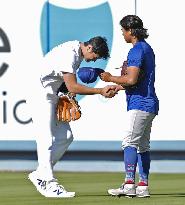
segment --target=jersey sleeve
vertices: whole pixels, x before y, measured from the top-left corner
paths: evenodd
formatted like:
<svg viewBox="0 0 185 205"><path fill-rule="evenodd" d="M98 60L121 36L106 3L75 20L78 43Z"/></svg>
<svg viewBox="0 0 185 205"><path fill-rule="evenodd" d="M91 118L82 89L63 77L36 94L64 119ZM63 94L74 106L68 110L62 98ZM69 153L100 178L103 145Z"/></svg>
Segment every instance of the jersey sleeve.
<svg viewBox="0 0 185 205"><path fill-rule="evenodd" d="M63 57L66 59L62 60L61 64L57 69L58 73L60 73L61 75L62 72L75 73L76 69L74 65L75 65L75 57L73 53L72 52L72 51L68 53Z"/></svg>
<svg viewBox="0 0 185 205"><path fill-rule="evenodd" d="M66 50L62 52L60 58L56 61L58 61L58 65L56 67L56 72L60 73L63 72L75 73L76 68L75 67L76 60L75 53L72 49L64 49Z"/></svg>
<svg viewBox="0 0 185 205"><path fill-rule="evenodd" d="M142 63L144 58L144 54L142 49L140 48L133 48L129 51L128 55L127 60L128 67L133 66L140 68L141 68Z"/></svg>
<svg viewBox="0 0 185 205"><path fill-rule="evenodd" d="M55 73L61 74L63 72L76 73L76 68L78 64L78 59L76 55L76 53L74 49L70 44L71 43L66 43L62 45L60 45L54 48L46 55L45 60L47 64L48 69L55 71Z"/></svg>

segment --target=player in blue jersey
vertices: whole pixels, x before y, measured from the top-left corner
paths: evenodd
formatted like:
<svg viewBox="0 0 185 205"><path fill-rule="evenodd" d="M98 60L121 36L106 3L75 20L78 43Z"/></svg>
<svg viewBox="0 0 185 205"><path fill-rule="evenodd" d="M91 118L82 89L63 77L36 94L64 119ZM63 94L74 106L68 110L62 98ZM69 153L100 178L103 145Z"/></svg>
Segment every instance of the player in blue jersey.
<svg viewBox="0 0 185 205"><path fill-rule="evenodd" d="M118 84L118 90L125 89L127 104L127 119L124 123L125 131L123 134L123 141L122 146L124 158L125 170L125 180L119 189L109 189L108 192L111 195L118 196L122 195L129 196L148 197L150 196L148 178L149 180L150 158L150 136L153 118L158 114L159 104L154 85L155 79L155 55L153 50L149 44L144 40L148 37L147 30L143 26L142 20L137 15L128 15L123 17L120 22L121 28L125 41L132 44L133 46L128 53L127 59L124 63L121 76L113 76L107 72L101 73L101 79L106 82L112 82ZM136 166L138 165L139 175L139 181L136 187L135 182Z"/></svg>

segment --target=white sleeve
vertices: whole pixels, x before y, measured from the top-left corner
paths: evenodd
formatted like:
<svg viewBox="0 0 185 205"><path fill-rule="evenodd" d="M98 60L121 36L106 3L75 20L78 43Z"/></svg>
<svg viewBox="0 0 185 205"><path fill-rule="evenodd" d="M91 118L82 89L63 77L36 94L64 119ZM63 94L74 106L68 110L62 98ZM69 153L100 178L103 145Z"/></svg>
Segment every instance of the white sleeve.
<svg viewBox="0 0 185 205"><path fill-rule="evenodd" d="M69 46L68 48L66 44L66 46L59 46L55 48L51 51L49 53L46 58L48 59L45 59L49 67L57 73L65 72L74 73L76 72L76 69L74 65L76 65L76 59L74 50Z"/></svg>

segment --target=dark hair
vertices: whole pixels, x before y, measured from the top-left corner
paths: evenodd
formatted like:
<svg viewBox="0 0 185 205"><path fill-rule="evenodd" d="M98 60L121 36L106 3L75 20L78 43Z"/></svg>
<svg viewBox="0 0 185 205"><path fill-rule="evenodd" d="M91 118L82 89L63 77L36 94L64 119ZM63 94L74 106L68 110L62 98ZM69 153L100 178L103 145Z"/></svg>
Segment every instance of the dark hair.
<svg viewBox="0 0 185 205"><path fill-rule="evenodd" d="M92 51L100 56L98 57L101 58L102 58L106 60L106 59L110 57L109 50L107 43L107 39L104 37L99 36L91 38L89 41L84 42L85 47L86 46L89 45L92 45Z"/></svg>
<svg viewBox="0 0 185 205"><path fill-rule="evenodd" d="M124 17L123 17L120 22L120 24L127 32L130 28L131 32L131 34L136 37L138 38L138 40L146 39L149 35L147 33L147 29L143 28L143 23L142 21L138 16L134 15L128 15Z"/></svg>

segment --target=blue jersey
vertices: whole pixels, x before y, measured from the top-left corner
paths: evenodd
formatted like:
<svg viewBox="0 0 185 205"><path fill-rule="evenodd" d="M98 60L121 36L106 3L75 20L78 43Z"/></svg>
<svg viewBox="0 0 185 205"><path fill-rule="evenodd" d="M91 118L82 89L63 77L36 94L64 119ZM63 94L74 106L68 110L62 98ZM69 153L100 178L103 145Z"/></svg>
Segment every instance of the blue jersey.
<svg viewBox="0 0 185 205"><path fill-rule="evenodd" d="M144 111L152 113L158 114L159 106L159 102L155 92L154 81L155 83L155 55L152 48L151 47L147 42L143 40L144 41L138 41L129 52L127 58L127 67L134 66L139 68L143 71L144 75L143 79L141 80L135 88L126 89L127 110L131 110L135 109Z"/></svg>

